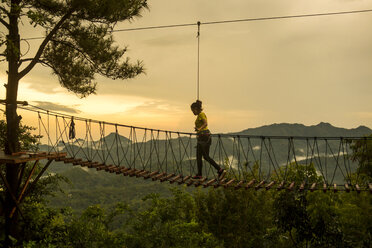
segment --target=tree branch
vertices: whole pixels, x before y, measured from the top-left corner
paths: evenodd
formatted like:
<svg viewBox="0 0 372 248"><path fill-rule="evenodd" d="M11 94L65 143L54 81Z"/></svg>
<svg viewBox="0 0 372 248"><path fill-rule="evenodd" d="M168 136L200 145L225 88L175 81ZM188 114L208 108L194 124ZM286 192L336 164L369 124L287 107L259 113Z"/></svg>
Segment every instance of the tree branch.
<svg viewBox="0 0 372 248"><path fill-rule="evenodd" d="M2 18L0 18L0 23L3 24L8 30L10 27L10 25ZM0 6L0 11L4 12L9 18L9 13L10 15L9 11L4 8L5 7Z"/></svg>
<svg viewBox="0 0 372 248"><path fill-rule="evenodd" d="M32 58L26 58L28 59L24 59L20 60L18 66L20 67L23 62L31 61L34 59Z"/></svg>
<svg viewBox="0 0 372 248"><path fill-rule="evenodd" d="M9 16L9 14L10 14L8 10L1 6L0 7L1 12L2 11Z"/></svg>
<svg viewBox="0 0 372 248"><path fill-rule="evenodd" d="M46 65L50 67L51 67L50 64L45 61L41 59L39 59L38 58L37 63L41 63L42 65ZM22 63L25 62L34 60L34 58L26 58L28 59L24 59L20 60L19 65L20 67Z"/></svg>
<svg viewBox="0 0 372 248"><path fill-rule="evenodd" d="M8 30L10 27L10 26L4 19L0 18L0 23L3 24Z"/></svg>
<svg viewBox="0 0 372 248"><path fill-rule="evenodd" d="M43 66L48 67L55 71L56 71L56 68L51 64L44 60L41 59L37 62L39 63Z"/></svg>
<svg viewBox="0 0 372 248"><path fill-rule="evenodd" d="M32 69L36 64L39 60L46 46L51 39L54 35L59 29L66 20L70 17L73 12L73 10L72 8L69 12L64 15L51 31L46 37L43 41L38 50L35 56L32 60L30 64L23 70L18 74L18 79L20 79L25 76L28 72L32 70Z"/></svg>
<svg viewBox="0 0 372 248"><path fill-rule="evenodd" d="M38 62L43 66L49 67L53 69L54 71L55 69L52 64L51 64L44 60L40 59Z"/></svg>
<svg viewBox="0 0 372 248"><path fill-rule="evenodd" d="M46 66L52 68L54 70L56 69L52 66L54 65L52 65L47 62L43 60L39 60L40 64L44 66Z"/></svg>

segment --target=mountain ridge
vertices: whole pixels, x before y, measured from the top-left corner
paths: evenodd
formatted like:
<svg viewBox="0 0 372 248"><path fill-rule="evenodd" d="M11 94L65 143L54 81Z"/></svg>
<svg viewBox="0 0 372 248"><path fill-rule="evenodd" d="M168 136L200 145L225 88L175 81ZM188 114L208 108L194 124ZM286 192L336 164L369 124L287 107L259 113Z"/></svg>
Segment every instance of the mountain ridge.
<svg viewBox="0 0 372 248"><path fill-rule="evenodd" d="M297 123L276 123L262 126L254 128L250 128L237 132L230 133L228 134L243 135L253 135L276 136L298 136L321 137L357 137L372 134L372 130L365 126L358 126L357 128L353 128L349 129L340 127L336 127L329 123L325 122L320 122L319 124L307 126L303 124Z"/></svg>

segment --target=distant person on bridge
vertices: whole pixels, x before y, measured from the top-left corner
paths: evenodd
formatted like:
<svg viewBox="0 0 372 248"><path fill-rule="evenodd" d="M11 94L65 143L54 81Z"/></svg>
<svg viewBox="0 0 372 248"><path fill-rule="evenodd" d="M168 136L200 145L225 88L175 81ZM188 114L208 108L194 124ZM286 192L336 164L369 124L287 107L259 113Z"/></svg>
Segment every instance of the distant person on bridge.
<svg viewBox="0 0 372 248"><path fill-rule="evenodd" d="M191 110L197 117L195 121L195 130L197 133L197 159L198 175L191 177L194 179L202 179L202 167L203 163L202 161L202 157L212 165L217 171L219 179L223 178L225 174L225 170L220 167L209 155L210 148L212 139L211 134L208 128L207 118L202 108L202 102L198 100L191 104Z"/></svg>

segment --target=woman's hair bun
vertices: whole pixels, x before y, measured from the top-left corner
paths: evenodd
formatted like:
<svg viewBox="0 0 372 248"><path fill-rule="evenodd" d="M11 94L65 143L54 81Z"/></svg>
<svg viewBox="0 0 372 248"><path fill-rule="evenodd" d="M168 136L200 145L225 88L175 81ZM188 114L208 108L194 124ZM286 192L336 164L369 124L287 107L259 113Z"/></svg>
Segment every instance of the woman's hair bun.
<svg viewBox="0 0 372 248"><path fill-rule="evenodd" d="M195 101L195 102L191 104L191 108L195 108L201 110L202 110L202 101L198 100Z"/></svg>

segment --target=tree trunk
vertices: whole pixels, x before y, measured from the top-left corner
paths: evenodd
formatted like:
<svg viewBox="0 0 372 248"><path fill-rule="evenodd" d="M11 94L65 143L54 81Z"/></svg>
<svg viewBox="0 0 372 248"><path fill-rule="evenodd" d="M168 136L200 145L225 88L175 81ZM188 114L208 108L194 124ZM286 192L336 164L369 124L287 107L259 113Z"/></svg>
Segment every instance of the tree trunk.
<svg viewBox="0 0 372 248"><path fill-rule="evenodd" d="M17 8L19 1L12 0L11 14L9 18L9 25L10 23L9 34L7 37L7 49L8 71L8 81L6 87L6 113L7 129L5 143L5 153L9 155L20 150L19 137L19 130L20 116L17 115L17 97L19 78L18 71L18 67L20 56L20 42L18 25L19 19L19 11ZM8 183L9 189L7 186L6 191L4 209L6 242L5 246L11 246L9 237L11 236L18 239L18 214L17 210L11 219L10 214L16 204L13 199L12 194L17 197L18 193L19 177L20 166L15 164L6 164L6 180Z"/></svg>

